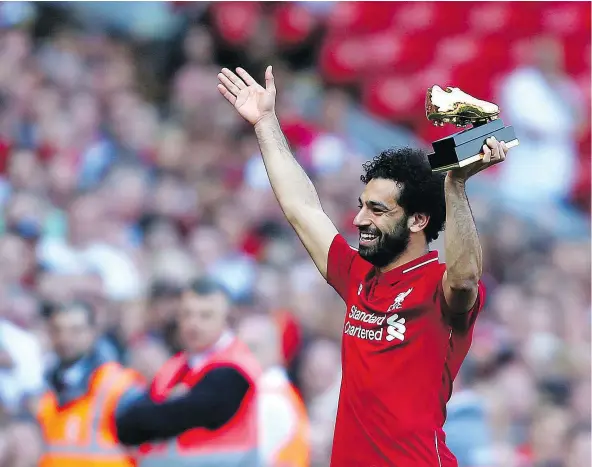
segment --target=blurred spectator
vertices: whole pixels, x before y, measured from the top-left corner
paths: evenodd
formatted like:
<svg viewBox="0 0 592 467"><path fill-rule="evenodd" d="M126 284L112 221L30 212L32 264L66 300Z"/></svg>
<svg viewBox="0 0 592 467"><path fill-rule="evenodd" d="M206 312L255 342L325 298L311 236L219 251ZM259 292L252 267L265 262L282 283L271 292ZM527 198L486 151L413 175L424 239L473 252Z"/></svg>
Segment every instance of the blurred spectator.
<svg viewBox="0 0 592 467"><path fill-rule="evenodd" d="M207 463L227 466L260 465L258 444L256 384L261 372L260 366L243 342L236 338L228 326L230 307L228 296L219 284L207 277L193 281L183 292L177 318L181 351L167 361L157 372L149 390L118 413L116 424L118 436L125 445L138 446L138 465L152 465L161 463L182 464L193 463L197 465Z"/></svg>
<svg viewBox="0 0 592 467"><path fill-rule="evenodd" d="M458 459L459 467L474 467L494 465L494 453L492 447L492 439L487 421L487 411L484 398L470 385L469 374L471 370L465 368L456 378L454 384L454 392L447 406L447 418L445 429L450 449Z"/></svg>
<svg viewBox="0 0 592 467"><path fill-rule="evenodd" d="M17 291L3 290L2 297L0 324L0 398L3 410L8 413L18 416L22 411L27 409L28 403L27 398L39 396L44 386L43 376L44 372L44 363L39 342L33 334L17 326L6 318L16 311L10 309L17 306L17 300L25 298Z"/></svg>
<svg viewBox="0 0 592 467"><path fill-rule="evenodd" d="M506 78L502 88L500 106L519 136L520 144L513 152L513 157L508 158L508 163L500 166L503 182L500 186L502 192L516 201L535 203L539 204L566 200L569 195L574 179L577 166L577 151L576 138L590 122L586 115L581 93L573 80L565 72L563 47L554 37L540 37L534 39L530 66L517 69Z"/></svg>
<svg viewBox="0 0 592 467"><path fill-rule="evenodd" d="M260 448L264 465L275 466L288 465L296 467L306 467L310 465L309 446L310 428L305 406L290 383L286 372L282 365L280 333L277 325L269 316L255 316L243 317L238 326L238 336L252 351L262 366L263 373L259 381L259 396L258 400Z"/></svg>
<svg viewBox="0 0 592 467"><path fill-rule="evenodd" d="M46 269L58 274L74 274L95 273L99 275L104 282L107 297L114 300L121 300L135 298L140 292L139 278L137 268L127 254L122 249L103 239L108 235L106 221L105 205L100 203L97 195L89 194L75 201L69 211L69 230L67 239L47 239L40 243L38 253L40 262Z"/></svg>
<svg viewBox="0 0 592 467"><path fill-rule="evenodd" d="M334 343L326 340L317 340L306 351L302 367L300 378L303 383L302 391L309 410L311 426L311 466L318 467L327 465L330 459L335 419L341 379L341 366L338 346Z"/></svg>
<svg viewBox="0 0 592 467"><path fill-rule="evenodd" d="M38 465L45 467L92 464L106 455L113 464L122 467L134 466L133 456L119 445L114 426L115 415L130 397L134 398L140 389L141 379L133 372L110 361L109 356L104 354L97 341L95 311L87 304L80 301L49 308L46 316L53 349L57 360L47 373L47 390L39 400L37 418L42 435L43 449Z"/></svg>

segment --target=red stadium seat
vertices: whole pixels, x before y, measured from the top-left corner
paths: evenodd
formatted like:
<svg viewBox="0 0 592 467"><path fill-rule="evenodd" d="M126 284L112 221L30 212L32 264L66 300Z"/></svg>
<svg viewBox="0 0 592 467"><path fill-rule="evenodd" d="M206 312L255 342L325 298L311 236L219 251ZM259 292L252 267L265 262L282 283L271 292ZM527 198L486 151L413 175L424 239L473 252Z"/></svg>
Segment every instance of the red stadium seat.
<svg viewBox="0 0 592 467"><path fill-rule="evenodd" d="M473 35L456 35L447 37L438 42L435 47L435 62L452 67L471 61L477 61L480 57L481 48L479 43Z"/></svg>
<svg viewBox="0 0 592 467"><path fill-rule="evenodd" d="M374 32L378 32L389 28L393 24L394 14L398 4L391 2L337 2L327 24L330 33L334 34L352 36Z"/></svg>
<svg viewBox="0 0 592 467"><path fill-rule="evenodd" d="M577 35L585 35L590 37L591 23L591 9L590 2L541 2L542 11L540 17L540 23L541 29L548 33L553 34L566 36Z"/></svg>
<svg viewBox="0 0 592 467"><path fill-rule="evenodd" d="M430 31L433 39L433 46L440 38L448 36L452 31L463 31L466 29L469 3L461 2L400 2L395 13L394 25L399 33L403 34L416 31Z"/></svg>
<svg viewBox="0 0 592 467"><path fill-rule="evenodd" d="M471 33L481 35L485 35L502 31L507 30L509 24L514 16L513 8L513 4L498 2L482 2L471 5L468 17L468 27Z"/></svg>
<svg viewBox="0 0 592 467"><path fill-rule="evenodd" d="M347 38L333 37L326 41L322 47L320 53L319 62L321 70L327 80L333 83L343 83L354 82L362 72L368 68L372 59L370 54L366 47L366 39L358 37ZM387 36L382 52L383 55L396 55L398 48L394 42L389 41Z"/></svg>
<svg viewBox="0 0 592 467"><path fill-rule="evenodd" d="M8 141L3 138L0 138L0 174L5 174L8 167L9 160L11 151L11 145Z"/></svg>
<svg viewBox="0 0 592 467"><path fill-rule="evenodd" d="M517 40L511 42L508 46L508 55L509 61L512 67L517 67L526 65L532 63L532 56L533 38L529 38L525 39Z"/></svg>
<svg viewBox="0 0 592 467"><path fill-rule="evenodd" d="M290 3L286 2L281 4L274 12L273 16L274 22L275 36L279 43L284 44L297 44L302 42L308 38L313 30L317 23L315 16L311 14L309 10L296 3Z"/></svg>
<svg viewBox="0 0 592 467"><path fill-rule="evenodd" d="M590 34L586 36L579 36L568 39L564 42L565 66L567 72L572 75L578 75L590 71L591 63L590 59L591 51Z"/></svg>
<svg viewBox="0 0 592 467"><path fill-rule="evenodd" d="M439 66L448 66L452 68L470 63L489 69L493 68L505 70L509 68L511 63L510 61L507 40L502 36L491 36L485 41L473 35L464 35L460 36L452 36L441 41L436 48L434 63Z"/></svg>
<svg viewBox="0 0 592 467"><path fill-rule="evenodd" d="M422 70L414 74L413 79L417 86L424 90L424 92L431 86L436 84L442 87L450 86L454 86L453 77L453 69L444 65L433 65Z"/></svg>
<svg viewBox="0 0 592 467"><path fill-rule="evenodd" d="M429 32L415 32L417 33L408 34L404 36L394 36L401 45L399 53L394 61L387 64L388 71L394 71L398 73L411 73L425 68L433 61L435 49L432 36Z"/></svg>
<svg viewBox="0 0 592 467"><path fill-rule="evenodd" d="M575 77L575 81L583 95L587 106L588 107L587 111L589 112L592 98L591 80L592 80L589 66L588 69L579 75ZM589 114L587 118L590 118Z"/></svg>
<svg viewBox="0 0 592 467"><path fill-rule="evenodd" d="M260 16L260 3L256 2L214 2L210 7L215 27L223 39L229 43L234 44L240 44L249 39L255 31L259 22Z"/></svg>
<svg viewBox="0 0 592 467"><path fill-rule="evenodd" d="M429 36L424 34L409 35L404 37L395 35L390 29L382 32L349 38L334 37L326 42L321 50L320 59L320 64L322 71L330 82L337 83L354 82L359 79L367 77L369 73L384 71L411 72L428 65L432 58L433 50L430 46Z"/></svg>
<svg viewBox="0 0 592 467"><path fill-rule="evenodd" d="M391 121L406 122L411 122L415 123L419 120L425 119L425 95L428 88L433 85L446 86L450 78L450 73L445 69L427 68L419 72L409 75L390 75L370 80L364 83L363 92L363 103L368 110L374 114L382 117Z"/></svg>
<svg viewBox="0 0 592 467"><path fill-rule="evenodd" d="M418 86L412 77L403 75L397 76L380 77L365 83L363 89L363 105L372 113L389 121L406 122L417 119L423 111L423 106L425 95L425 90Z"/></svg>
<svg viewBox="0 0 592 467"><path fill-rule="evenodd" d="M537 34L540 30L539 9L538 2L476 2L471 5L468 23L468 28L470 32L483 38L489 35L503 35L508 42L514 38L529 37Z"/></svg>

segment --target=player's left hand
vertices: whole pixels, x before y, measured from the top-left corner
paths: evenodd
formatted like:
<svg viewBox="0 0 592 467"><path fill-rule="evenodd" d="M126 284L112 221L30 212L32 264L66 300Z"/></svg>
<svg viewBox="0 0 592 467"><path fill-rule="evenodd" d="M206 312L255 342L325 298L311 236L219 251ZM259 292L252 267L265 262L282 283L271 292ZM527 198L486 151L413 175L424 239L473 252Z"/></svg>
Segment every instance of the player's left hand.
<svg viewBox="0 0 592 467"><path fill-rule="evenodd" d="M462 168L454 169L448 172L448 176L457 180L466 180L476 174L489 167L504 161L509 150L504 141L500 142L494 137L491 137L486 140L486 144L483 146L482 151L483 156L481 160Z"/></svg>

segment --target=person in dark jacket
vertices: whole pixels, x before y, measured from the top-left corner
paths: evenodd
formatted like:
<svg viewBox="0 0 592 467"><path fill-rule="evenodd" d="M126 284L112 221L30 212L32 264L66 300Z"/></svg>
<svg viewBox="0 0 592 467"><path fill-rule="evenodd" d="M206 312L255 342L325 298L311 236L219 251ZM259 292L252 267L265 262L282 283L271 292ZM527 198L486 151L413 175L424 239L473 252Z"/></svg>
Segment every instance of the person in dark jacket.
<svg viewBox="0 0 592 467"><path fill-rule="evenodd" d="M214 430L223 426L236 414L251 386L244 374L231 365L227 366L222 365L210 370L191 388L184 387L177 390L165 400L155 401L149 391L142 394L117 415L116 424L119 438L122 443L129 445L138 445L148 442L173 438L191 429L200 427ZM206 362L212 353L230 344L234 337L228 328L227 319L230 308L230 302L225 290L217 283L207 278L197 280L183 292L177 318L179 337L186 351L181 353L186 357L188 370L198 367Z"/></svg>

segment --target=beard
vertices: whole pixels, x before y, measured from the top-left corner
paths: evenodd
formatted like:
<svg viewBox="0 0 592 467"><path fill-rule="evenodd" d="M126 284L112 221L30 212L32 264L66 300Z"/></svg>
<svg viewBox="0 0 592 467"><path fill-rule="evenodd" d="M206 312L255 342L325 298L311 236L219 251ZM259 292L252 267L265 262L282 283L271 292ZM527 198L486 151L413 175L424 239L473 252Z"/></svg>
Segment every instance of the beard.
<svg viewBox="0 0 592 467"><path fill-rule="evenodd" d="M410 232L407 226L408 216L404 216L390 231L383 232L374 226L370 226L359 229L360 234L367 233L377 236L371 245L364 245L360 242L358 251L361 257L376 267L381 268L387 266L398 258L406 249L410 240Z"/></svg>

